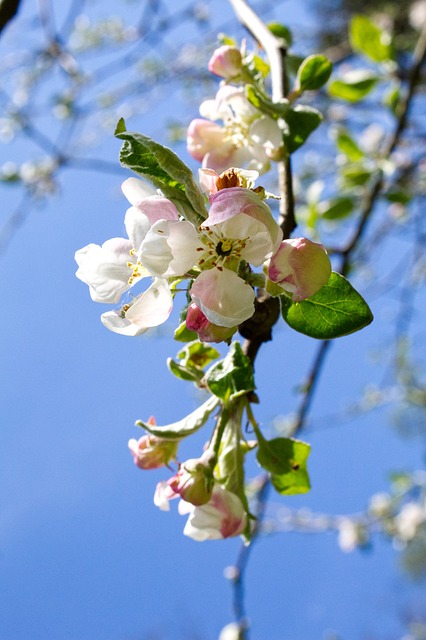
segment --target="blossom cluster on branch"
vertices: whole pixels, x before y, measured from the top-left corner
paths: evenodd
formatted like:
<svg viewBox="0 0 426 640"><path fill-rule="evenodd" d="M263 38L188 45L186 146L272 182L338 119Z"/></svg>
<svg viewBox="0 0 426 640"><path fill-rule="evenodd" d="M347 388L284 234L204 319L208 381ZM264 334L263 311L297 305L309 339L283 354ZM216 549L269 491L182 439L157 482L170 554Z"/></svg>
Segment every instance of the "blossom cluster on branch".
<svg viewBox="0 0 426 640"><path fill-rule="evenodd" d="M317 88L327 81L332 68L325 56L310 56L300 67L291 98L276 104L269 97L265 86L269 69L267 62L232 45L222 46L214 53L208 68L223 79L215 99L202 102L200 111L204 119L196 119L189 124L187 140L189 154L202 163L197 182L189 168L171 150L140 134L127 131L123 119L117 125L116 136L123 141L120 163L145 179L127 178L121 188L130 205L123 219L127 237L114 237L101 245L89 244L76 252L77 277L88 285L93 301L118 306L101 314L102 323L113 332L134 337L169 320L175 301L181 301L180 318L174 338L184 344L176 360L169 359L169 370L180 379L191 382L210 395L205 403L180 421L161 427L152 419L136 423L148 433L128 443L136 465L143 470L163 467L174 469L170 478L158 484L153 502L162 510L168 510L171 499L180 498L179 512L189 517L183 533L198 541L241 535L249 543L255 517L251 512L245 486L244 457L255 450L258 464L267 472L274 488L281 494L304 493L311 487L306 465L310 446L293 438L265 439L253 414L251 403L256 402L253 362L233 337L249 320L265 332L257 317L259 295L275 298L283 320L293 329L315 338L335 338L360 329L373 320L367 304L344 277L332 271L331 262L323 245L304 237L287 238L266 201L271 195L254 182L275 162L284 162L320 123L320 114L311 108L293 104L305 91ZM200 456L179 461L179 442L212 421L213 429ZM230 348L223 360L211 343L226 343ZM244 424L250 424L255 438L248 440Z"/></svg>

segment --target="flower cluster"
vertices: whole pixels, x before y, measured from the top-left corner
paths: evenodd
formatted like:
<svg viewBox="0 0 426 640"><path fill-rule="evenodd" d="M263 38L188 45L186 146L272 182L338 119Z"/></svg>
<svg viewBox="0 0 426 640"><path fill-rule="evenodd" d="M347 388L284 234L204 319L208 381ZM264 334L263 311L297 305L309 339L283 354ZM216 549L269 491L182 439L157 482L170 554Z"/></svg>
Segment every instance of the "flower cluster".
<svg viewBox="0 0 426 640"><path fill-rule="evenodd" d="M174 203L139 179L129 178L122 185L123 192L131 204L124 221L128 238L112 238L102 245L90 244L75 253L78 266L77 277L88 285L92 299L97 302L117 304L128 294L118 309L105 312L101 317L103 324L112 331L129 336L136 336L166 321L170 315L177 282L187 281L190 300L187 316L187 327L197 332L201 340L215 342L229 340L239 325L254 314L255 291L242 275L269 264L268 278L285 292L290 292L295 300L301 300L312 295L327 282L331 269L328 257L322 246L304 239L282 240L282 232L270 209L257 191L251 188L256 172L231 169L220 175L210 169L201 169L200 184L210 204L208 217L197 227L180 215ZM131 298L127 292L146 278L151 278L150 285L141 293Z"/></svg>

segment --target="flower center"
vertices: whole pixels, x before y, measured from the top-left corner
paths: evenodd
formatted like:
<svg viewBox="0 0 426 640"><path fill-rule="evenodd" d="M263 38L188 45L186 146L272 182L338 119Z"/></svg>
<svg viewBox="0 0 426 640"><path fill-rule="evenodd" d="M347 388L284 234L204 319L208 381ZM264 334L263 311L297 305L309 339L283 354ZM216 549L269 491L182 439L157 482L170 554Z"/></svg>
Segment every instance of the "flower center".
<svg viewBox="0 0 426 640"><path fill-rule="evenodd" d="M233 239L226 238L210 228L206 227L203 231L201 239L206 248L202 252L201 258L198 262L198 266L203 269L216 267L221 270L225 264L229 268L236 270L240 261L243 258L241 254L246 245L246 239Z"/></svg>
<svg viewBox="0 0 426 640"><path fill-rule="evenodd" d="M230 255L232 251L232 243L230 240L226 239L222 241L219 241L215 248L217 255L222 257L226 257Z"/></svg>

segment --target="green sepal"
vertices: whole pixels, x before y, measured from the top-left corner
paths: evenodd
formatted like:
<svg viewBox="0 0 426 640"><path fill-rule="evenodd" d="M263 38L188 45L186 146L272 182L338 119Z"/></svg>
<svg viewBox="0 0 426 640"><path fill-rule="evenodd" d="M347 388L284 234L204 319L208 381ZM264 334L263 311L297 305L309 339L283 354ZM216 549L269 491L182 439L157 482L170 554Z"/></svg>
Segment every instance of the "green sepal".
<svg viewBox="0 0 426 640"><path fill-rule="evenodd" d="M389 35L372 22L367 16L359 14L352 17L349 27L349 37L351 45L354 51L364 55L372 61L378 63L387 61L392 58L392 49Z"/></svg>
<svg viewBox="0 0 426 640"><path fill-rule="evenodd" d="M323 55L311 55L303 61L298 70L295 84L294 91L298 93L308 90L319 90L329 79L332 72L332 63Z"/></svg>
<svg viewBox="0 0 426 640"><path fill-rule="evenodd" d="M277 438L267 441L263 437L259 439L259 447L256 455L258 462L264 469L270 473L271 482L275 489L281 494L286 495L290 495L306 493L310 490L310 482L307 467L307 461L310 451L310 445L304 442L290 438Z"/></svg>
<svg viewBox="0 0 426 640"><path fill-rule="evenodd" d="M213 365L206 373L205 380L210 391L219 398L225 401L229 401L237 397L255 389L253 370L252 365L249 358L243 354L241 346L239 342L233 342L230 347L226 357Z"/></svg>
<svg viewBox="0 0 426 640"><path fill-rule="evenodd" d="M256 109L274 118L282 116L285 117L289 110L289 104L288 100L284 99L280 103L275 103L268 99L268 97L260 92L254 85L246 85L245 89L245 93L248 100Z"/></svg>
<svg viewBox="0 0 426 640"><path fill-rule="evenodd" d="M196 225L200 224L207 216L204 196L195 183L192 172L180 159L174 152L149 138L141 134L126 131L124 120L120 119L116 127L115 136L119 139L124 141L120 153L120 161L123 166L128 168L151 181L153 185L161 190L165 197L171 200L186 219Z"/></svg>
<svg viewBox="0 0 426 640"><path fill-rule="evenodd" d="M341 337L359 330L370 324L374 318L370 309L362 297L342 275L332 272L328 282L313 296L300 302L292 302L288 295L280 298L282 306L282 316L289 326L298 332L317 339L326 340Z"/></svg>
<svg viewBox="0 0 426 640"><path fill-rule="evenodd" d="M197 334L195 331L188 329L185 320L179 325L174 332L174 340L181 342L189 342L197 340Z"/></svg>
<svg viewBox="0 0 426 640"><path fill-rule="evenodd" d="M140 420L135 423L136 426L141 427L152 435L169 440L179 440L193 434L205 424L219 403L219 399L212 395L206 402L180 421L164 426L153 425Z"/></svg>
<svg viewBox="0 0 426 640"><path fill-rule="evenodd" d="M298 105L291 109L288 109L286 113L283 117L287 126L283 132L285 146L289 153L296 151L306 140L309 136L319 125L322 121L322 116L320 112L311 107L303 105Z"/></svg>
<svg viewBox="0 0 426 640"><path fill-rule="evenodd" d="M379 79L377 75L367 70L355 70L348 73L340 79L335 80L328 85L328 93L333 97L348 101L354 103L360 101L370 93L375 86Z"/></svg>

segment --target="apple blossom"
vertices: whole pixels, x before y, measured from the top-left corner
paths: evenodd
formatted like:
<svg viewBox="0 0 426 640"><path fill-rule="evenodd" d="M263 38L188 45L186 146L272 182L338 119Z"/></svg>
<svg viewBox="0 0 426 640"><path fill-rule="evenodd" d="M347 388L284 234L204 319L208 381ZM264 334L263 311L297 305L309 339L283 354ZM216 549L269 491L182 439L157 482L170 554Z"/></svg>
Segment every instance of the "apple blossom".
<svg viewBox="0 0 426 640"><path fill-rule="evenodd" d="M207 503L201 506L195 506L182 500L181 501L178 508L181 515L190 514L184 529L184 534L193 539L199 541L223 539L240 535L246 527L247 523L247 516L242 503L237 495L224 489L220 485L215 484L211 498Z"/></svg>
<svg viewBox="0 0 426 640"><path fill-rule="evenodd" d="M283 241L276 252L271 258L268 270L268 275L271 281L277 284L284 290L291 293L294 301L301 301L314 295L328 282L331 272L331 264L325 248L321 244L315 243L305 238L296 238Z"/></svg>
<svg viewBox="0 0 426 640"><path fill-rule="evenodd" d="M176 441L159 438L150 434L142 436L139 440L133 439L129 440L128 445L136 465L142 469L152 469L161 467L167 465L170 461L176 457L178 442Z"/></svg>
<svg viewBox="0 0 426 640"><path fill-rule="evenodd" d="M242 70L242 56L240 50L234 46L224 45L214 51L208 63L208 70L212 73L227 80L234 78L240 75Z"/></svg>
<svg viewBox="0 0 426 640"><path fill-rule="evenodd" d="M204 166L221 172L232 166L238 166L247 165L249 169L255 169L262 173L268 170L270 165L270 159L276 159L281 156L283 145L282 132L276 120L264 115L251 104L246 97L244 88L225 85L220 87L215 98L204 101L200 106L200 114L206 120L198 119L191 122L188 129L187 140L188 152ZM216 120L223 120L223 126L217 125Z"/></svg>

